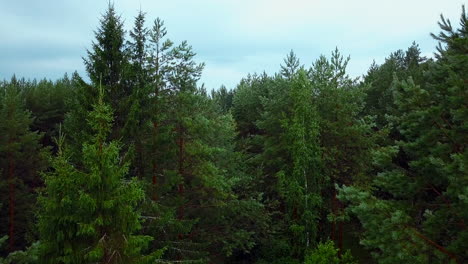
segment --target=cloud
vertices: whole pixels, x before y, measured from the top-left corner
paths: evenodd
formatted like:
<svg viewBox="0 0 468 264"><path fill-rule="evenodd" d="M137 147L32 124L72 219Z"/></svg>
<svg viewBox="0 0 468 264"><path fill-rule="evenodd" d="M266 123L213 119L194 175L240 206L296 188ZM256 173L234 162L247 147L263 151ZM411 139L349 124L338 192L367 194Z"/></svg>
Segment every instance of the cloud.
<svg viewBox="0 0 468 264"><path fill-rule="evenodd" d="M374 58L378 63L396 49L405 49L414 41L418 42L424 54L432 53L436 44L429 36L429 32L438 32L437 22L441 13L452 19L454 26L458 21L462 0L392 0L352 0L239 0L235 1L203 0L192 1L178 0L167 1L143 0L115 0L115 8L125 21L126 30L132 27L134 17L140 8L147 13L147 25L151 26L152 21L158 16L165 20L169 37L177 43L186 39L198 54L197 60L207 64L202 80L210 88L216 88L223 84L233 88L246 73L265 71L271 73L278 71L283 58L293 48L304 65L309 66L321 54L328 55L337 45L344 55L351 55L349 70L351 75L358 76L365 72ZM101 14L106 10L108 0L61 1L57 0L27 1L23 0L13 1L0 0L0 16L2 20L0 27L0 79L9 78L13 72L26 77L54 78L75 70L84 75L84 66L81 59L94 38L93 30L97 28Z"/></svg>

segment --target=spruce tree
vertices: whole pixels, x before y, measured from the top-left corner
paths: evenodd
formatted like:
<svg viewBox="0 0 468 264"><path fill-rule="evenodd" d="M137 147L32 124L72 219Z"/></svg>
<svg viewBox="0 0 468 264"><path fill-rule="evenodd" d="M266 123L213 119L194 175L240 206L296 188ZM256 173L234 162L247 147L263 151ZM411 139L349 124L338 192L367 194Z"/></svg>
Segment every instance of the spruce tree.
<svg viewBox="0 0 468 264"><path fill-rule="evenodd" d="M102 91L98 103L94 105L94 110L90 112L87 120L94 133L91 139L83 144L80 166L76 166L67 159L67 151L63 149L63 136L58 139L59 151L58 156L53 161L53 171L44 175L45 187L40 198L39 230L41 237L41 259L43 263L146 263L158 255L158 251L148 256L141 255L143 250L152 237L134 234L141 228L140 212L136 209L138 204L144 197L144 192L139 186L135 179L125 181L125 176L128 170L128 164L121 164L120 150L119 143L115 141L107 142L112 125L112 109L102 101Z"/></svg>
<svg viewBox="0 0 468 264"><path fill-rule="evenodd" d="M92 110L92 105L96 103L96 98L99 96L96 87L103 86L105 93L105 101L115 110L115 120L111 135L112 139L120 139L123 135L123 128L127 119L129 110L131 105L131 96L133 87L129 80L131 68L129 62L129 55L125 45L125 32L122 18L116 12L113 4L109 3L108 8L101 18L99 27L95 32L95 42L92 43L92 48L87 51L87 58L83 58L87 73L92 84L88 85L77 76L75 82L78 87L77 91L77 95L72 98L73 110L68 117L69 121L65 122L65 130L70 138L70 143L73 144L76 140L78 152L80 148L80 144L89 137L92 132L86 121L87 116L87 112Z"/></svg>
<svg viewBox="0 0 468 264"><path fill-rule="evenodd" d="M149 31L145 26L145 14L140 10L138 14L135 18L134 26L129 35L131 39L127 43L127 51L130 57L129 85L132 87L131 94L128 98L128 114L125 119L122 134L124 143L135 147L135 156L131 157L133 161L130 170L131 175L143 178L145 174L144 155L144 137L147 136L147 128L151 111L151 104L150 95L152 91L152 84L150 74L150 68L148 62L148 45L147 40L149 36Z"/></svg>
<svg viewBox="0 0 468 264"><path fill-rule="evenodd" d="M106 92L106 96L110 96L105 100L112 102L112 106L116 106L116 100L125 94L126 82L125 76L128 66L128 55L125 51L125 32L123 28L123 23L121 17L117 15L113 4L109 4L108 8L100 21L100 25L95 32L96 42L93 42L91 50L88 50L88 58L84 59L87 72L92 82L96 86L101 83L104 87Z"/></svg>

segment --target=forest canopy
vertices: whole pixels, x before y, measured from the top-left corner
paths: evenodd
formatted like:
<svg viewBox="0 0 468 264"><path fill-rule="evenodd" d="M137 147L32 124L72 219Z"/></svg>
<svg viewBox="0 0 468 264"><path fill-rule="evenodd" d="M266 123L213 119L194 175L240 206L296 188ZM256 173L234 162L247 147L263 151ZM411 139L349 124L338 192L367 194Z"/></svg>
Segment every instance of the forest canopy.
<svg viewBox="0 0 468 264"><path fill-rule="evenodd" d="M285 57L276 74L253 73L241 79L234 89L223 87L209 91L199 82L205 65L197 60L196 52L187 41L176 43L168 38L168 31L162 18L147 22L146 12L140 11L134 19L132 29L127 31L112 3L100 19L83 61L88 76L81 76L76 72L56 80L29 80L15 76L0 83L0 264L23 263L77 264L92 263L255 263L259 264L330 263L344 264L367 263L468 263L468 18L464 5L456 24L441 15L439 31L430 35L439 42L431 58L423 57L417 43L387 55L383 64L374 64L359 78L351 78L346 69L350 59L335 48L327 55L322 55L310 65L303 65L292 49Z"/></svg>

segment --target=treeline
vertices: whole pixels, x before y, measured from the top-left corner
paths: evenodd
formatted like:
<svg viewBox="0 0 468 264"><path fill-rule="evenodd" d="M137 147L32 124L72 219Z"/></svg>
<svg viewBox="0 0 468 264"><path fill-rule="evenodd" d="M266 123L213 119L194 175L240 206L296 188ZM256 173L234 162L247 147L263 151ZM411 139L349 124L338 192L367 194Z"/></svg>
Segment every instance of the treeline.
<svg viewBox="0 0 468 264"><path fill-rule="evenodd" d="M468 263L468 148L468 19L464 7L457 28L441 16L441 33L432 36L440 42L434 58L423 58L417 44L390 54L382 65L373 64L361 79L353 79L345 72L349 60L336 49L330 57L322 56L309 66L304 66L291 50L277 74L249 74L232 91L222 87L209 93L197 84L205 64L195 61L195 53L187 41L177 44L168 39L164 22L158 18L148 27L143 11L136 16L132 30L127 33L113 6L109 5L95 33L95 39L84 60L90 82L75 73L53 82L13 78L0 83L0 227L1 263L330 263Z"/></svg>

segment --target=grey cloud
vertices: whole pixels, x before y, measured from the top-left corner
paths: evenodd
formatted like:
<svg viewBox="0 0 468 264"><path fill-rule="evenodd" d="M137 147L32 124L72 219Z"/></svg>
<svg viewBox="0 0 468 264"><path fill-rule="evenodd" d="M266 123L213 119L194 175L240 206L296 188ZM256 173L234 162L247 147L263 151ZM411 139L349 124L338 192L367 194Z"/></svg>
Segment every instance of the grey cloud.
<svg viewBox="0 0 468 264"><path fill-rule="evenodd" d="M368 0L344 1L324 1L294 0L286 1L246 0L230 1L208 0L186 1L180 0L166 1L144 0L115 0L115 8L125 21L126 30L132 27L134 17L140 8L147 13L147 27L158 16L165 20L170 38L177 43L185 39L192 45L199 61L205 61L207 65L202 81L210 88L225 84L231 88L247 73L264 71L271 73L277 71L285 55L292 49L297 53L304 65L309 66L321 54L328 55L337 45L344 55L351 55L350 73L357 76L365 72L374 58L379 62L392 51L407 48L413 40L420 44L423 54L432 52L436 43L428 37L430 31L437 31L437 19L441 12L454 21L458 19L462 1L417 0L413 1L397 0L383 4ZM0 0L0 79L9 78L13 72L31 78L56 78L75 70L84 76L84 66L81 59L94 38L93 30L98 26L100 16L105 10L109 0L94 0L68 1L50 0L34 1L18 0L12 1Z"/></svg>

